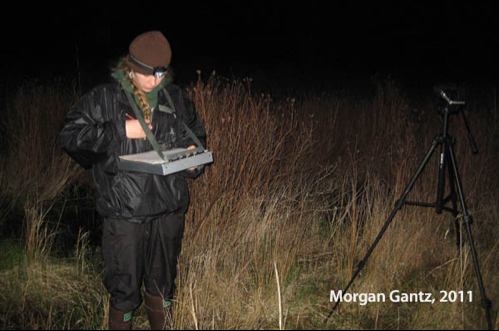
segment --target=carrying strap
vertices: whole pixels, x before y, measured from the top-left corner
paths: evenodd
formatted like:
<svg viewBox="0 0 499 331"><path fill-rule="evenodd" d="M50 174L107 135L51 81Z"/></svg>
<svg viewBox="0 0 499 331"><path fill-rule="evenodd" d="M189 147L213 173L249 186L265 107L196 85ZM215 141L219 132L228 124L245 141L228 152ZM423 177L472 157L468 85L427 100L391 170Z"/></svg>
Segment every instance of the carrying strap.
<svg viewBox="0 0 499 331"><path fill-rule="evenodd" d="M197 146L196 150L200 150L196 152L202 152L205 150L201 142L188 126L179 118L177 118L176 113L176 109L171 97L168 92L164 87L163 91L168 101L172 108L160 105L159 108L160 111L163 111L171 114L182 123L188 135L192 138L194 142Z"/></svg>
<svg viewBox="0 0 499 331"><path fill-rule="evenodd" d="M158 154L160 158L166 161L170 161L170 159L166 158L163 153L154 135L148 126L143 117L142 113L139 109L133 97L130 92L126 91L125 93L137 119L138 119L141 126L146 135L147 138L153 148ZM204 148L202 144L192 131L181 119L176 116L176 111L175 106L171 98L166 89L163 89L165 95L168 101L172 108L166 106L160 105L158 107L160 111L165 112L171 114L182 123L186 131L191 137L195 143L198 147L193 150L188 151L194 154L204 152Z"/></svg>
<svg viewBox="0 0 499 331"><path fill-rule="evenodd" d="M126 91L126 95L129 102L132 107L132 108L137 119L138 119L141 126L146 135L147 138L155 151L157 152L161 159L166 160L153 133L152 132L149 128L142 115L142 113L137 106L133 97L130 92Z"/></svg>

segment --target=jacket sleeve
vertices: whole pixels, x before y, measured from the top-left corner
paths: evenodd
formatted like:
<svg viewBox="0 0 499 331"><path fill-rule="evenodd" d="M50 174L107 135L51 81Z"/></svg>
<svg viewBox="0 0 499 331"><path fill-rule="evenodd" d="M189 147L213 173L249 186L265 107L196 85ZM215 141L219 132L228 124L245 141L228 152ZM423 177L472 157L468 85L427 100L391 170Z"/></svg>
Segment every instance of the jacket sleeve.
<svg viewBox="0 0 499 331"><path fill-rule="evenodd" d="M120 142L126 138L125 120L118 121L113 116L113 100L110 89L102 88L97 88L87 94L71 108L63 124L60 136L60 140L61 148L65 151L77 162L84 167L89 167L106 159L112 152Z"/></svg>

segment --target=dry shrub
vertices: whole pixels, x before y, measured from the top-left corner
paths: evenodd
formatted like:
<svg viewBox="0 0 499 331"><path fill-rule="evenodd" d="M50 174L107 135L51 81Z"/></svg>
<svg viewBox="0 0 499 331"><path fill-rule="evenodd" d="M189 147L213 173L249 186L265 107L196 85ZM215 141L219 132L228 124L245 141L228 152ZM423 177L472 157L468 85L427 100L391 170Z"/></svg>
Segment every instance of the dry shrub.
<svg viewBox="0 0 499 331"><path fill-rule="evenodd" d="M222 222L230 222L232 217L236 213L245 199L269 195L275 187L285 182L294 181L300 173L307 174L309 169L301 168L297 164L306 164L305 159L312 143L310 129L295 121L294 99L276 103L268 96L255 96L251 93L250 81L225 81L212 75L205 84L200 78L190 92L199 115L202 119L208 133L208 149L214 152L214 164L206 168L206 174L191 184L192 213L201 220L197 225L201 225L215 205L222 205L225 211Z"/></svg>
<svg viewBox="0 0 499 331"><path fill-rule="evenodd" d="M306 196L306 183L311 177L307 158L312 142L310 126L297 122L293 99L275 103L268 95L256 96L251 93L250 81L228 81L212 76L204 84L200 79L190 92L208 133L208 149L213 151L215 160L202 177L191 183L191 206L187 220L196 219L186 230L184 245L180 266L177 325L183 328L258 328L285 322L279 316L275 271L277 267L281 279L285 279L296 264L298 257L308 255L307 250L315 250L322 245L314 245L305 235L312 231L305 220L313 210L312 206L305 207L312 199ZM268 300L276 301L269 307Z"/></svg>
<svg viewBox="0 0 499 331"><path fill-rule="evenodd" d="M69 109L76 100L76 92L59 82L54 86L45 86L33 83L28 83L20 87L6 111L8 115L5 125L9 133L8 138L8 151L4 165L4 173L5 179L3 191L12 195L35 196L41 200L50 200L56 197L65 186L70 178L74 177L77 167L60 148L59 137L59 129Z"/></svg>
<svg viewBox="0 0 499 331"><path fill-rule="evenodd" d="M30 259L45 258L50 251L57 229L47 224L45 218L55 203L60 200L62 192L82 173L82 169L78 166L60 149L59 132L63 120L72 104L76 101L77 96L76 91L60 82L45 86L34 83L27 83L19 88L6 109L7 117L4 124L8 135L7 152L0 171L2 175L1 192L6 198L14 204L22 206L24 213L26 243Z"/></svg>

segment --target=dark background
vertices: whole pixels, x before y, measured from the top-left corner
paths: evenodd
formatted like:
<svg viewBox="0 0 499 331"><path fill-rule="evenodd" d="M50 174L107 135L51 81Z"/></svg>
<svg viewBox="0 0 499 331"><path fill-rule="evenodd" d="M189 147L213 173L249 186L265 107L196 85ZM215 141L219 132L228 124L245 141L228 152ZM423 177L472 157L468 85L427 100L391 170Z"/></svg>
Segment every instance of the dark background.
<svg viewBox="0 0 499 331"><path fill-rule="evenodd" d="M161 30L170 41L173 52L172 64L179 84L186 85L196 79L196 69L207 75L216 69L218 75L239 77L252 76L256 84L290 84L308 86L347 85L378 73L389 74L401 82L409 84L428 84L445 81L497 84L497 61L499 57L499 38L495 7L492 3L460 2L372 2L368 3L353 1L261 2L257 1L183 2L164 1L160 3L103 4L70 3L51 6L47 5L17 4L3 10L1 50L2 83L7 85L33 79L43 81L59 77L76 78L87 88L109 79L109 70L120 56L125 55L132 39L140 33L150 30Z"/></svg>

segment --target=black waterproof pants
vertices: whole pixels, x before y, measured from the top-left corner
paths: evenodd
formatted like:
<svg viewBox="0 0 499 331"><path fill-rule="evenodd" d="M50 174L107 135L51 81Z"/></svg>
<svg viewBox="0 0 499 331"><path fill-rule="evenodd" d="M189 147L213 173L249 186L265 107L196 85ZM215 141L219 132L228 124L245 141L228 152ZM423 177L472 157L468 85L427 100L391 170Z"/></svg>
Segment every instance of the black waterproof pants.
<svg viewBox="0 0 499 331"><path fill-rule="evenodd" d="M170 215L143 223L136 223L125 220L107 219L104 222L102 242L102 248L106 270L105 285L111 296L110 303L112 307L121 311L128 312L137 308L142 304L141 287L144 282L146 292L155 296L160 296L167 300L173 299L175 287L175 280L177 273L177 262L181 249L181 243L184 230L184 215Z"/></svg>

